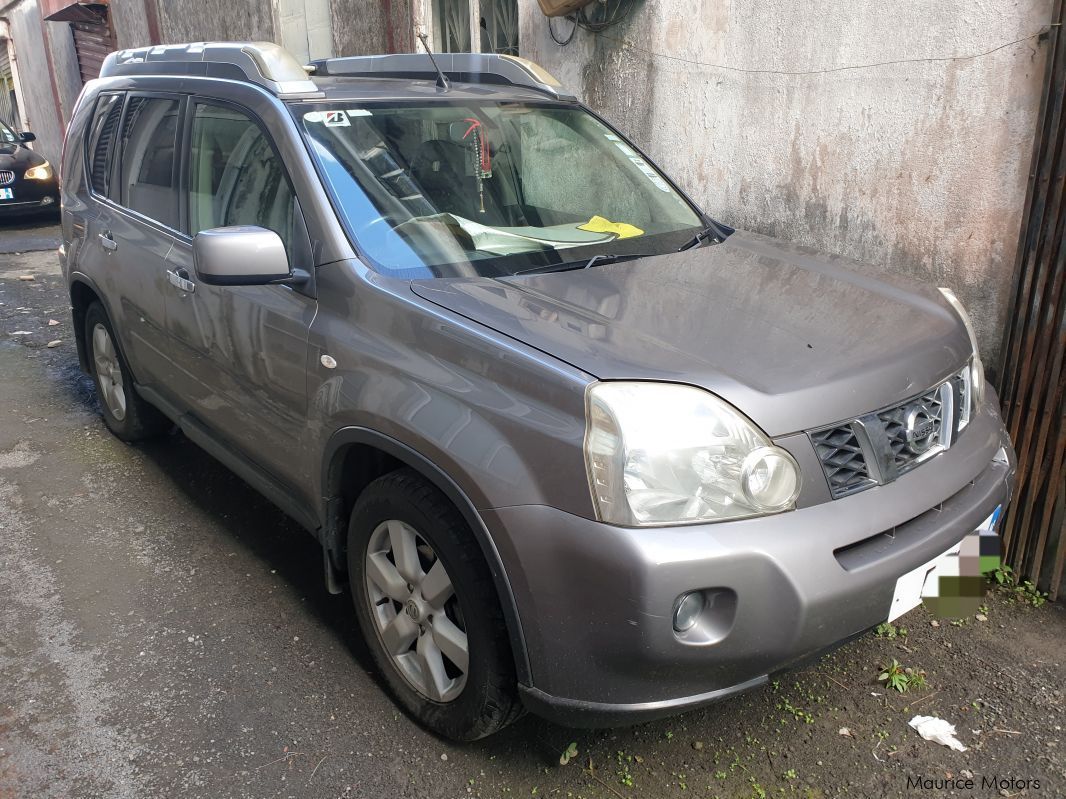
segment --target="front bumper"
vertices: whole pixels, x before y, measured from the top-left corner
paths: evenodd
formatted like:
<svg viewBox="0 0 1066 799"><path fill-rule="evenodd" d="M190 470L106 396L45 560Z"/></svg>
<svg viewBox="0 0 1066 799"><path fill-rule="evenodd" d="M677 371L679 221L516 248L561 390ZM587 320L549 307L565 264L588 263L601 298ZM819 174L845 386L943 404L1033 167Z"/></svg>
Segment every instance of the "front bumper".
<svg viewBox="0 0 1066 799"><path fill-rule="evenodd" d="M533 679L521 688L524 701L531 711L560 723L582 726L606 726L662 717L707 704L762 684L771 675L864 632L887 618L897 578L949 549L1009 499L1015 466L1013 452L997 412L992 390L984 407L952 448L888 485L780 515L726 523L647 529L615 528L543 506L521 506L481 511L502 554L518 607ZM710 638L686 640L672 629L673 608L680 593L705 589L720 598Z"/></svg>
<svg viewBox="0 0 1066 799"><path fill-rule="evenodd" d="M17 216L45 212L54 212L58 214L60 210L60 196L58 183L55 179L45 180L32 180L18 179L12 185L4 187L14 190L14 200L0 200L0 217Z"/></svg>

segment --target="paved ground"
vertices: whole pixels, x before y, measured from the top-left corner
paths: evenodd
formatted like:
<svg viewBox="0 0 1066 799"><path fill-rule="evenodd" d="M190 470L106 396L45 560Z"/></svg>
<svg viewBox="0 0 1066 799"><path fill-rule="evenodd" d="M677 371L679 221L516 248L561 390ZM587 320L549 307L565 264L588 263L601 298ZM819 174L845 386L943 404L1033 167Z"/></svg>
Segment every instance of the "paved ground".
<svg viewBox="0 0 1066 799"><path fill-rule="evenodd" d="M460 748L433 738L397 711L383 692L356 633L346 597L329 596L321 585L318 550L309 537L180 435L148 446L129 447L112 438L98 419L91 385L77 370L67 308L53 252L24 253L30 238L54 247L55 228L0 229L0 280L0 799L90 797L313 797L317 799L416 797L639 797L1066 796L1066 610L990 597L987 620L933 627L922 610L906 618L909 635L890 639L868 636L763 690L699 713L636 728L601 732L573 732L528 717L495 738ZM920 739L905 723L918 712L952 720L969 751L961 754ZM878 666L893 659L927 672L928 689L888 695L877 683ZM973 774L975 791L908 788L908 779L964 779ZM558 759L572 741L580 752L566 767Z"/></svg>

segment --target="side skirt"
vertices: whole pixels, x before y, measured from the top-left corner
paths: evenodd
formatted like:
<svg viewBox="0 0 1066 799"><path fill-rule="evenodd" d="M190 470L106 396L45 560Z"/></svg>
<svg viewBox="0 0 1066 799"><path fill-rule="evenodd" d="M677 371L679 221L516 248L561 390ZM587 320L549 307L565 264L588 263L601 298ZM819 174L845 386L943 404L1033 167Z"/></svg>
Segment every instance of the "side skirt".
<svg viewBox="0 0 1066 799"><path fill-rule="evenodd" d="M214 432L189 413L182 413L153 389L139 385L135 389L148 402L157 408L173 421L188 438L237 475L320 540L322 527L313 509L308 507L289 487L246 457L230 444L219 439ZM327 585L331 582L327 576Z"/></svg>

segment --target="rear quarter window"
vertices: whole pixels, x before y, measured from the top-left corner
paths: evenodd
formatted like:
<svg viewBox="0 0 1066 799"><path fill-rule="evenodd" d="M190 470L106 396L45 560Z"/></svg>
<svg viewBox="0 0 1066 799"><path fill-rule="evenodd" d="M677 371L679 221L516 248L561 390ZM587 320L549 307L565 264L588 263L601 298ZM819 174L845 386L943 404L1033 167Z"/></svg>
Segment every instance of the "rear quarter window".
<svg viewBox="0 0 1066 799"><path fill-rule="evenodd" d="M104 197L109 196L111 172L111 156L117 136L122 109L123 94L102 94L97 100L86 141L86 157L88 181L93 192Z"/></svg>

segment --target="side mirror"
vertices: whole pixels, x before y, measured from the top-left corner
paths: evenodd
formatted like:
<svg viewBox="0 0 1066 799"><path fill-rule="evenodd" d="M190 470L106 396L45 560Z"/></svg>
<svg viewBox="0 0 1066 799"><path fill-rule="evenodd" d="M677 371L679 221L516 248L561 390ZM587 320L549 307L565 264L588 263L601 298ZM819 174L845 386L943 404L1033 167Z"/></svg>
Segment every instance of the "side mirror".
<svg viewBox="0 0 1066 799"><path fill-rule="evenodd" d="M26 131L19 134L19 138L21 142L26 143L35 141L37 137L34 133Z"/></svg>
<svg viewBox="0 0 1066 799"><path fill-rule="evenodd" d="M197 275L205 283L216 285L263 285L277 283L300 283L307 273L294 274L290 269L284 244L277 233L257 226L231 226L201 231L194 236L193 243L194 264Z"/></svg>

